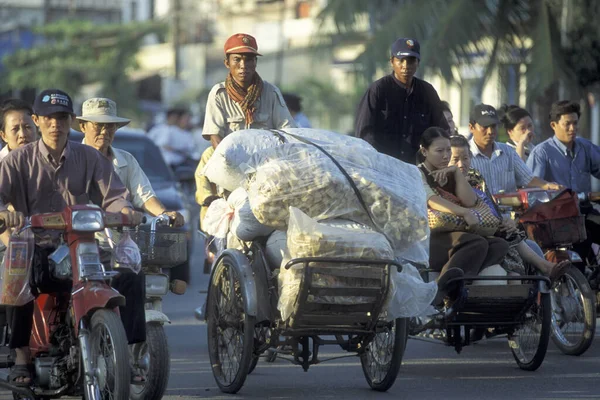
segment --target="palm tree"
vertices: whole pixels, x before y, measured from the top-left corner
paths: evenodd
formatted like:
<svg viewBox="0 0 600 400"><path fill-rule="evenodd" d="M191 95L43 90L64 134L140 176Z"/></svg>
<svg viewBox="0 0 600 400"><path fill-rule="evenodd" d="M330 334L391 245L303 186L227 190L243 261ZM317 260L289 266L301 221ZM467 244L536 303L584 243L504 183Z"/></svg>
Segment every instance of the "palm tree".
<svg viewBox="0 0 600 400"><path fill-rule="evenodd" d="M448 82L460 80L454 73L455 67L472 63L474 59L480 58L486 61L485 71L480 82L481 89L499 62L523 63L527 64L528 99L533 100L558 81L568 82L567 86L576 87L576 69L568 63L568 55L565 51L567 20L558 20L565 12L587 7L594 15L600 15L599 6L592 0L362 0L330 0L319 16L325 28L331 20L334 25L334 36L343 37L350 33L362 32L366 37L365 51L356 59L364 76L370 80L378 67L389 68L389 46L396 38L406 36L419 38L422 50L421 65L441 74ZM588 19L595 20L585 9L584 14ZM368 29L364 29L367 20Z"/></svg>

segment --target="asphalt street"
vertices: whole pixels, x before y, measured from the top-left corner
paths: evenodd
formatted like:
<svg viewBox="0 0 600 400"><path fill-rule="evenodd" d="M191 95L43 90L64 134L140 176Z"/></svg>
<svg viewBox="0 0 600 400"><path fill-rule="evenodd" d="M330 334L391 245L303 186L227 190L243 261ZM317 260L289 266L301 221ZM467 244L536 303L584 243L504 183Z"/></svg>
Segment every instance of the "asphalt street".
<svg viewBox="0 0 600 400"><path fill-rule="evenodd" d="M486 340L464 349L460 355L445 345L409 339L402 368L395 385L386 393L378 393L371 390L365 380L359 359L355 357L327 362L311 367L308 372L280 358L275 363L259 362L255 371L248 377L244 386L236 396L226 395L220 392L213 378L206 345L206 325L194 319L193 310L203 302L208 281L208 277L200 273L201 254L194 254L196 265L190 290L183 296L170 295L165 301L165 310L174 321L166 329L171 346L172 368L166 399L222 399L226 398L247 399L417 399L421 400L462 399L600 399L600 339L581 357L570 357L562 354L551 343L543 366L535 372L522 371L516 365L505 338ZM320 358L344 355L339 348L328 346L321 349Z"/></svg>
<svg viewBox="0 0 600 400"><path fill-rule="evenodd" d="M172 359L170 380L165 399L307 399L433 399L600 399L600 344L598 338L586 354L580 357L564 356L551 344L544 364L535 372L520 371L515 363L505 338L487 340L466 348L459 355L449 346L414 340L409 340L402 368L395 384L387 393L378 393L370 390L363 375L359 360L355 357L327 362L312 367L308 372L282 359L270 364L261 359L256 369L247 379L245 385L237 395L225 395L220 392L213 378L207 351L206 325L194 319L193 312L204 300L208 277L201 272L202 251L198 251L193 256L195 268L188 292L184 296L167 295L163 308L173 322L166 327ZM339 349L331 346L322 348L320 358L343 355ZM1 400L13 398L3 391L0 395Z"/></svg>

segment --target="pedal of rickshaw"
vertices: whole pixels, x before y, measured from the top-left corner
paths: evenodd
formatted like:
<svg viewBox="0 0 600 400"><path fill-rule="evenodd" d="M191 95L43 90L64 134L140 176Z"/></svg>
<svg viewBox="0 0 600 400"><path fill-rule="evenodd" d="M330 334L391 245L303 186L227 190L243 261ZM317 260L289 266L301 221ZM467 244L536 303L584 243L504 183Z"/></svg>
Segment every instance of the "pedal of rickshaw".
<svg viewBox="0 0 600 400"><path fill-rule="evenodd" d="M294 364L301 365L304 371L308 371L310 365L314 365L320 363L318 356L319 345L318 338L312 337L312 343L313 351L309 351L309 336L303 336L293 341L292 346L292 351L294 359ZM302 348L300 351L298 345L301 344Z"/></svg>

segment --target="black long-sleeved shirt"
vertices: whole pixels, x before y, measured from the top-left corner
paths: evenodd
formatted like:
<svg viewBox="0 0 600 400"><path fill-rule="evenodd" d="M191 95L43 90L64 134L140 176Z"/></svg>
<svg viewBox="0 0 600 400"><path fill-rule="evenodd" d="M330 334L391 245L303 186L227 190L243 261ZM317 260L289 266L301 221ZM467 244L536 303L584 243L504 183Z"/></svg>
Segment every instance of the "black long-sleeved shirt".
<svg viewBox="0 0 600 400"><path fill-rule="evenodd" d="M372 133L375 141L374 145L377 150L406 162L414 164L422 133L431 126L437 126L445 129L449 128L445 119L438 94L431 84L413 77L412 91L407 90L405 86L395 78L393 73L378 80L371 85L361 100L358 109L355 128L355 136L363 138Z"/></svg>

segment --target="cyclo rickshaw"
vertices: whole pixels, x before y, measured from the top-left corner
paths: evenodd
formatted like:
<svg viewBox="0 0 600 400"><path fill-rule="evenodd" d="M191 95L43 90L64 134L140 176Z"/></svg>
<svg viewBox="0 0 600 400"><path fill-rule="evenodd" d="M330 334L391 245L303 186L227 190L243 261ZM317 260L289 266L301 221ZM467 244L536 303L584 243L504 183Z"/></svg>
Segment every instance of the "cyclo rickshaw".
<svg viewBox="0 0 600 400"><path fill-rule="evenodd" d="M281 320L277 306L277 278L267 264L263 244L257 240L243 250L225 249L214 263L207 299L206 317L208 329L208 346L212 370L219 388L226 393L237 393L263 352L282 346L291 346L293 359L288 360L307 371L310 366L326 360L319 360L319 348L323 345L338 345L344 350L359 356L366 379L373 390L386 391L393 385L399 371L407 337L407 319L398 319L388 322L383 318L385 301L390 287L390 276L394 268L401 272L402 266L394 260L370 260L346 258L300 258L289 261L283 268L303 264L303 275L292 317L285 321ZM322 276L336 276L336 271L349 266L355 266L357 281L368 280L370 284L359 287L328 287L319 283ZM339 297L361 297L361 304L322 304L312 301L316 296ZM328 340L322 336L334 336Z"/></svg>
<svg viewBox="0 0 600 400"><path fill-rule="evenodd" d="M438 308L438 313L427 318L411 318L408 330L411 338L428 341L427 336L440 339L448 345L453 346L458 354L466 346L472 344L471 330L493 331L495 335L507 334L508 343L517 364L523 370L533 371L540 367L545 357L550 337L551 319L550 279L533 273L532 267L527 266L527 276L481 276L466 276L448 281L448 285L458 283L458 296L452 301ZM424 267L421 271L425 281L431 278L437 273ZM428 332L442 332L439 336L428 334Z"/></svg>
<svg viewBox="0 0 600 400"><path fill-rule="evenodd" d="M277 277L273 275L265 257L264 246L259 239L243 250L229 249L223 251L214 264L208 293L206 313L209 355L214 376L219 387L224 393L236 393L242 387L247 376L255 367L259 356L268 350L291 345L292 363L301 366L306 371L311 366L327 360L319 360L319 346L334 344L360 358L365 378L372 389L385 392L392 386L398 374L409 332L413 335L435 328L447 331L447 342L459 351L470 342L468 333L470 328L494 328L497 334L509 334L509 344L519 368L535 371L541 364L547 349L550 333L551 311L548 278L532 274L518 277L478 276L458 279L459 296L457 300L443 307L425 323L414 317L409 324L405 317L386 323L384 307L393 267L402 272L402 264L392 260L375 260L331 258L300 258L291 260L282 268L303 265L303 276L292 317L283 322L277 309ZM359 277L378 282L370 287L329 287L319 284L320 275L336 275L336 270L349 265L361 267ZM368 304L321 304L311 301L315 296L372 298ZM483 286L469 284L475 280L493 284ZM429 271L422 267L421 272L426 276ZM328 340L322 336L334 336Z"/></svg>

